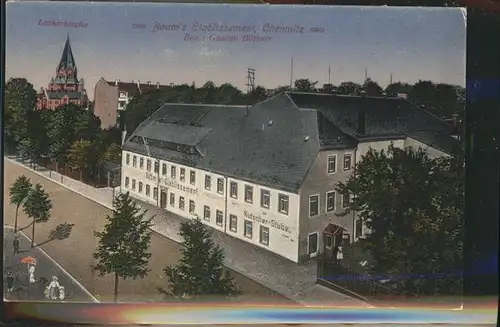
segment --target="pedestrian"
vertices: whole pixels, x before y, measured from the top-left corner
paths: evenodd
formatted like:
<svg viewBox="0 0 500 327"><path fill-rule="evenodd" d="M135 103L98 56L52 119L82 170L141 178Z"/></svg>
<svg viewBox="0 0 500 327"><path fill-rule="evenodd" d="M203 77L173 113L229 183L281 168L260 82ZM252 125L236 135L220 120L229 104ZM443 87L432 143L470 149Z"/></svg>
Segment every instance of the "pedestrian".
<svg viewBox="0 0 500 327"><path fill-rule="evenodd" d="M64 286L61 285L59 288L59 299L60 301L64 301L65 297L65 290Z"/></svg>
<svg viewBox="0 0 500 327"><path fill-rule="evenodd" d="M59 279L55 276L52 276L52 280L48 287L49 292L49 296L51 300L55 300L59 297L58 296L56 293L57 289L58 291L60 287L58 280Z"/></svg>
<svg viewBox="0 0 500 327"><path fill-rule="evenodd" d="M336 259L337 266L338 265L340 265L340 261L343 260L343 254L342 243L340 243L337 248Z"/></svg>
<svg viewBox="0 0 500 327"><path fill-rule="evenodd" d="M7 287L7 291L8 293L12 293L13 292L14 284L14 278L12 272L8 272L6 280Z"/></svg>
<svg viewBox="0 0 500 327"><path fill-rule="evenodd" d="M32 265L29 265L29 281L32 285L33 284L36 282L35 277L35 268L36 270L35 264L30 264Z"/></svg>
<svg viewBox="0 0 500 327"><path fill-rule="evenodd" d="M19 240L17 236L16 235L13 241L13 243L14 255L15 255L19 253Z"/></svg>
<svg viewBox="0 0 500 327"><path fill-rule="evenodd" d="M50 288L48 284L45 288L44 293L46 299L50 299Z"/></svg>

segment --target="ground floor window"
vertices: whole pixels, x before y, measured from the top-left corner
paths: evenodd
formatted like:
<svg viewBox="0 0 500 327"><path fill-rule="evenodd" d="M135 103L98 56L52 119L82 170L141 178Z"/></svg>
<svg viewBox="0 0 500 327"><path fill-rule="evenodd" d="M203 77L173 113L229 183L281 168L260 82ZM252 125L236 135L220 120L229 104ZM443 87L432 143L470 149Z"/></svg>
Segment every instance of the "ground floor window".
<svg viewBox="0 0 500 327"><path fill-rule="evenodd" d="M253 232L253 225L252 221L246 220L245 219L244 226L244 236L249 237L247 238L252 238Z"/></svg>
<svg viewBox="0 0 500 327"><path fill-rule="evenodd" d="M170 206L174 207L175 205L175 195L174 193L170 193Z"/></svg>
<svg viewBox="0 0 500 327"><path fill-rule="evenodd" d="M143 189L143 183L141 182L139 182L138 189L139 193L142 193Z"/></svg>
<svg viewBox="0 0 500 327"><path fill-rule="evenodd" d="M146 196L150 196L151 190L150 189L150 185L146 185Z"/></svg>
<svg viewBox="0 0 500 327"><path fill-rule="evenodd" d="M125 187L128 188L129 186L129 181L130 183L129 177L125 177Z"/></svg>
<svg viewBox="0 0 500 327"><path fill-rule="evenodd" d="M229 227L230 231L235 232L237 232L237 216L232 214L231 213L230 218Z"/></svg>
<svg viewBox="0 0 500 327"><path fill-rule="evenodd" d="M195 202L192 200L190 200L189 203L189 212L192 214L196 213L195 212Z"/></svg>
<svg viewBox="0 0 500 327"><path fill-rule="evenodd" d="M318 233L313 233L308 235L308 252L310 255L314 255L317 254L318 250Z"/></svg>
<svg viewBox="0 0 500 327"><path fill-rule="evenodd" d="M136 186L136 180L134 179L132 179L132 190L134 190L135 192Z"/></svg>
<svg viewBox="0 0 500 327"><path fill-rule="evenodd" d="M264 226L260 226L260 243L267 246L269 245L269 228Z"/></svg>
<svg viewBox="0 0 500 327"><path fill-rule="evenodd" d="M156 187L154 187L153 192L153 197L154 199L158 199L158 188Z"/></svg>
<svg viewBox="0 0 500 327"><path fill-rule="evenodd" d="M223 224L223 212L220 210L216 210L216 223L218 226L222 226Z"/></svg>
<svg viewBox="0 0 500 327"><path fill-rule="evenodd" d="M210 221L211 211L210 212L210 207L205 205L204 208L204 219L208 221Z"/></svg>
<svg viewBox="0 0 500 327"><path fill-rule="evenodd" d="M363 226L362 221L361 219L357 219L355 224L356 230L356 237L358 238L363 236Z"/></svg>
<svg viewBox="0 0 500 327"><path fill-rule="evenodd" d="M185 208L185 201L184 197L180 196L179 199L179 208L182 210L186 209Z"/></svg>

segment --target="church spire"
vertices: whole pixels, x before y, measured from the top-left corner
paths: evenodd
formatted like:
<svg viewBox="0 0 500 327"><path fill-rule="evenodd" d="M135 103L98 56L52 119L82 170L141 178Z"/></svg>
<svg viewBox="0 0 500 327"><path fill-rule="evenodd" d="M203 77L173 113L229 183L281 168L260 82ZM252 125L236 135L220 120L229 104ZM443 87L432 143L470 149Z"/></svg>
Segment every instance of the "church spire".
<svg viewBox="0 0 500 327"><path fill-rule="evenodd" d="M68 33L66 41L60 61L58 68L58 70L63 69L70 69L75 70L76 66L74 58L71 47L69 35Z"/></svg>

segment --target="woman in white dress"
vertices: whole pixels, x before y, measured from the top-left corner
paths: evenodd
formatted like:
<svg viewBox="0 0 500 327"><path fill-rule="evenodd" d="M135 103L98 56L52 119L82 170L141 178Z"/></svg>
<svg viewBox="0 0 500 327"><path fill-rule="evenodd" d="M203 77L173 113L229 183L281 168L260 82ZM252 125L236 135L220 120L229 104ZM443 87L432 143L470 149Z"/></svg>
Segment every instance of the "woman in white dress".
<svg viewBox="0 0 500 327"><path fill-rule="evenodd" d="M48 287L49 291L49 296L51 300L57 300L58 298L58 294L57 296L56 291L58 291L60 286L58 282L58 279L55 275L54 277L53 275L52 280Z"/></svg>
<svg viewBox="0 0 500 327"><path fill-rule="evenodd" d="M60 301L64 301L65 297L65 290L64 286L60 286L59 289L59 299Z"/></svg>
<svg viewBox="0 0 500 327"><path fill-rule="evenodd" d="M337 265L341 263L340 262L343 258L342 244L340 244L337 248L337 252L336 257Z"/></svg>
<svg viewBox="0 0 500 327"><path fill-rule="evenodd" d="M35 277L35 268L36 270L35 264L31 264L28 269L29 273L29 282L32 284L36 282Z"/></svg>

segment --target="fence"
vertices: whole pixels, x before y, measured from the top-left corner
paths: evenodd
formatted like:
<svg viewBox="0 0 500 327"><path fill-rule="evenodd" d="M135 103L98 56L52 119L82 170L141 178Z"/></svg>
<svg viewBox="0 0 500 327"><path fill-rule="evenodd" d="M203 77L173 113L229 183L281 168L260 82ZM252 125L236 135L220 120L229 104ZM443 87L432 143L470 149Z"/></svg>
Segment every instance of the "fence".
<svg viewBox="0 0 500 327"><path fill-rule="evenodd" d="M384 286L379 283L372 280L369 277L360 275L350 269L334 263L323 257L318 258L317 270L317 283L345 294L359 298L365 301L374 302L392 300L396 294L392 289Z"/></svg>

